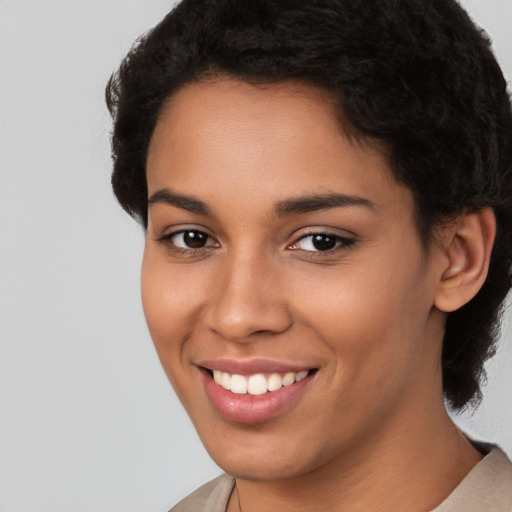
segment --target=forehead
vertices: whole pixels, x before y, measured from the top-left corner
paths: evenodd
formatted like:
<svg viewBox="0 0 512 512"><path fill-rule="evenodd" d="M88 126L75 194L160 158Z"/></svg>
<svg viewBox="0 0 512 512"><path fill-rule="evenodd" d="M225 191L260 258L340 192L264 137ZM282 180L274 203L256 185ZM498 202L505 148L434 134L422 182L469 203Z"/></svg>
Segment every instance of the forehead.
<svg viewBox="0 0 512 512"><path fill-rule="evenodd" d="M178 192L188 193L192 191L208 202L223 196L231 199L244 197L263 204L274 204L283 198L310 194L341 193L366 197L375 204L393 203L405 207L410 214L412 199L409 190L397 183L392 174L386 156L371 145L349 139L333 101L325 91L315 87L294 82L265 85L255 85L229 79L187 84L172 95L162 109L149 148L147 166L148 189L150 195L161 188L169 187Z"/></svg>
<svg viewBox="0 0 512 512"><path fill-rule="evenodd" d="M299 132L308 130L318 148L328 132L331 138L341 136L340 126L332 101L326 92L318 88L290 81L276 84L254 85L241 81L226 78L202 82L195 82L184 86L171 96L162 108L150 146L149 157L151 161L153 147L165 137L165 145L172 144L176 156L195 158L201 156L201 150L210 151L210 156L228 149L232 155L243 149L242 155L246 156L245 167L253 155L252 149L268 147L270 142L280 141L281 147L298 139ZM178 141L192 144L201 139L201 147L194 147L194 152L187 152L183 146L178 147ZM259 154L260 159L277 157L277 152Z"/></svg>

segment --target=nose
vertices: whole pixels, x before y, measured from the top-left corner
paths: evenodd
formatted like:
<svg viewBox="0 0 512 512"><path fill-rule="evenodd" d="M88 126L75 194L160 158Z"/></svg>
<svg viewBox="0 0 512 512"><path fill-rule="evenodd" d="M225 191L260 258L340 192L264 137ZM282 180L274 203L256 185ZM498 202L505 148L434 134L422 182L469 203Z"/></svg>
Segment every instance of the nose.
<svg viewBox="0 0 512 512"><path fill-rule="evenodd" d="M289 311L278 269L271 262L263 261L259 257L233 257L223 262L217 273L215 281L215 291L210 296L209 306L205 318L208 328L225 339L234 342L241 343L250 342L259 334L273 335L285 332L292 325L292 318Z"/></svg>

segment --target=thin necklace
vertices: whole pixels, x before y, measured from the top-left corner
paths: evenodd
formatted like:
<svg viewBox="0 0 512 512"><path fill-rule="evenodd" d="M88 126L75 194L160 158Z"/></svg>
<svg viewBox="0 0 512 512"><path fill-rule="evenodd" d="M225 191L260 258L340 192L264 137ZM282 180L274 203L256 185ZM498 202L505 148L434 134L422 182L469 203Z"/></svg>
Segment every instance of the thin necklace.
<svg viewBox="0 0 512 512"><path fill-rule="evenodd" d="M241 506L240 502L240 498L238 490L238 487L235 481L235 488L237 500L239 512L243 512Z"/></svg>

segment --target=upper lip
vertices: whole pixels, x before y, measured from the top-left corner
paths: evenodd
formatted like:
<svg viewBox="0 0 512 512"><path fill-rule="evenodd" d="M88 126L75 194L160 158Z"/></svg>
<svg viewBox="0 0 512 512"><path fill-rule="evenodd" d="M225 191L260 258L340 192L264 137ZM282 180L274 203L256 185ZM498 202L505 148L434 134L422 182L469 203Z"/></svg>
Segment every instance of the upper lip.
<svg viewBox="0 0 512 512"><path fill-rule="evenodd" d="M225 359L220 359L204 360L197 363L197 365L207 369L220 371L232 374L249 375L260 373L285 373L292 372L296 373L314 368L308 365L288 363L269 359L253 359L249 360L233 359Z"/></svg>

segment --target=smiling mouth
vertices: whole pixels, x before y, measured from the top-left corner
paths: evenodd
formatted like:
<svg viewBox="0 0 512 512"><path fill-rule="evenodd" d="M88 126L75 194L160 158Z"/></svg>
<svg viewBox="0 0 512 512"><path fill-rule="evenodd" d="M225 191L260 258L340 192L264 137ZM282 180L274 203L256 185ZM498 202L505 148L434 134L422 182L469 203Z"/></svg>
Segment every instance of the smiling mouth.
<svg viewBox="0 0 512 512"><path fill-rule="evenodd" d="M284 369L272 368L273 364L252 364L253 369L249 369L251 364L238 365L234 362L220 365L217 361L215 370L204 365L198 366L203 381L205 392L214 408L225 418L237 423L252 424L260 423L280 415L286 411L304 395L305 391L311 384L318 372L318 368L306 369L297 368L291 372L292 368ZM233 373L227 372L227 367L231 366ZM264 366L267 366L268 373L264 372Z"/></svg>
<svg viewBox="0 0 512 512"><path fill-rule="evenodd" d="M226 372L204 368L211 376L217 385L221 386L222 388L235 394L257 396L277 391L284 387L288 387L304 379L318 370L316 369L311 369L298 372L274 373L267 374L261 373L257 373L250 375L233 374Z"/></svg>

